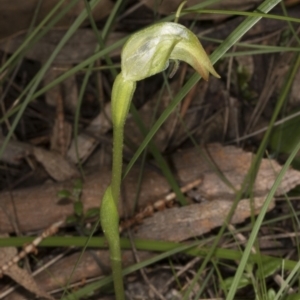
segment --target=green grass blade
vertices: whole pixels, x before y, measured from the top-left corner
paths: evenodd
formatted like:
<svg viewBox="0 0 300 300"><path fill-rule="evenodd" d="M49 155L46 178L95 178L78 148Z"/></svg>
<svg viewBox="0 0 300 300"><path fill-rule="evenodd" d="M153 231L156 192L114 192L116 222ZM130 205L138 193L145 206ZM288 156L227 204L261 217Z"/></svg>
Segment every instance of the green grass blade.
<svg viewBox="0 0 300 300"><path fill-rule="evenodd" d="M59 52L66 43L79 27L86 18L87 14L86 10L83 10L66 33L53 52L47 61L43 66L36 76L33 80L34 80L29 91L16 116L7 135L4 140L2 146L0 150L0 157L1 157L13 133L27 106L31 100L38 86L44 77L45 74ZM100 1L98 0L93 0L90 4L92 8Z"/></svg>
<svg viewBox="0 0 300 300"><path fill-rule="evenodd" d="M107 249L106 239L103 237L71 237L73 236L63 237L59 236L57 237L49 237L44 239L39 245L39 247L77 247L98 248ZM137 239L134 239L133 241L137 250L146 251L165 252L179 247L182 244L174 242ZM260 260L265 263L272 260L272 261L277 262L278 266L283 266L283 269L287 271L292 271L297 265L297 261L279 258L261 254L253 254L251 253L248 260L252 263L256 263ZM25 244L30 244L36 237L10 237L8 238L0 238L0 247L21 247ZM240 260L243 254L237 250L218 248L214 251L213 257L220 259L232 260L233 261ZM210 250L210 248L202 247L197 247L183 252L192 256L206 257ZM120 240L122 249L132 249L131 240L124 238Z"/></svg>
<svg viewBox="0 0 300 300"><path fill-rule="evenodd" d="M133 165L144 149L160 127L172 112L179 103L199 80L200 78L199 74L194 74L174 98L172 103L169 105L156 122L138 149L129 163L124 174L125 177ZM225 40L214 52L210 57L213 64L223 57L223 56L232 46L236 44L238 40L256 24L261 18L261 17L248 17L228 36ZM266 0L258 8L261 12L266 13L268 12L281 1L279 0L274 1L270 0Z"/></svg>
<svg viewBox="0 0 300 300"><path fill-rule="evenodd" d="M189 9L187 10L182 11L185 12L193 13L210 14L215 14L230 15L234 16L237 15L249 17L255 17L271 19L300 23L300 19L291 17L278 15L268 14L260 12L247 12L243 11L227 10L207 10L201 9L197 10L193 9ZM260 11L260 8L257 9ZM276 4L279 4L276 2L275 0Z"/></svg>
<svg viewBox="0 0 300 300"><path fill-rule="evenodd" d="M157 164L166 178L172 189L176 194L181 205L186 205L187 203L185 198L173 174L166 161L154 143L154 142L150 141L149 145L149 149L154 157L157 163ZM147 131L135 107L132 104L131 108L131 112L134 119L141 131L144 136L146 136ZM123 174L123 178L124 180L124 176Z"/></svg>
<svg viewBox="0 0 300 300"><path fill-rule="evenodd" d="M65 2L64 0L60 0L47 15L42 21L31 33L25 40L22 44L13 54L0 68L0 73L4 72L5 69L9 67L18 56L25 50L28 45L34 38L45 24L46 24ZM73 2L75 5L78 0L77 0Z"/></svg>
<svg viewBox="0 0 300 300"><path fill-rule="evenodd" d="M256 220L247 243L247 245L243 253L242 259L239 264L238 268L235 275L235 279L232 284L228 294L227 300L233 300L238 286L239 281L244 271L253 245L255 241L260 227L267 211L267 209L284 175L300 148L300 142L299 142L287 160L275 181ZM293 69L287 81L287 83L282 93L281 98L285 99L291 87L295 75L299 68L300 64L300 55L298 55L297 62L294 64ZM272 127L271 125L265 135L262 143L260 149L264 149L266 143L268 138L268 131L271 131ZM277 107L281 107L280 102L283 103L282 99L277 106L273 115L271 119L275 119ZM254 169L255 167L255 161L254 163Z"/></svg>
<svg viewBox="0 0 300 300"><path fill-rule="evenodd" d="M158 255L153 258L148 259L144 261L124 269L122 272L124 276L136 271L140 269L151 265L159 261L177 253L183 252L191 248L196 246L199 242L188 245L179 245L179 246L175 248ZM66 297L65 297L60 300L66 300L79 299L84 296L89 294L93 291L102 287L112 282L112 276L109 276L97 282L90 284L79 290Z"/></svg>

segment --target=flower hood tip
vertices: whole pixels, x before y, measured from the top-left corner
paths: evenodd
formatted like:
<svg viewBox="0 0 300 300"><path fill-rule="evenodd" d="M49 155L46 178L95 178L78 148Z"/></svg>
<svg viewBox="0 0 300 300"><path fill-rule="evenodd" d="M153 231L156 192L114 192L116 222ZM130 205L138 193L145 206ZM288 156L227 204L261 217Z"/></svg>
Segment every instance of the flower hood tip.
<svg viewBox="0 0 300 300"><path fill-rule="evenodd" d="M131 36L123 47L122 54L122 71L123 75L126 80L138 81L161 72L169 66L169 59L183 61L187 63L191 66L207 81L210 73L217 78L221 78L215 70L209 58L196 35L184 26L176 23L168 22L162 22L146 28Z"/></svg>

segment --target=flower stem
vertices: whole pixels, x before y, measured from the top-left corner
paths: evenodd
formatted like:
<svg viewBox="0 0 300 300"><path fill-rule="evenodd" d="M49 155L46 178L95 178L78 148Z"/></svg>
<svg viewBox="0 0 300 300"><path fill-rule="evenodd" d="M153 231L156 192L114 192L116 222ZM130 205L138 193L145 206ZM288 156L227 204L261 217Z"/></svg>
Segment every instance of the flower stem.
<svg viewBox="0 0 300 300"><path fill-rule="evenodd" d="M117 300L124 300L124 290L122 274L122 267L120 246L119 227L119 217L117 207L115 204L112 194L111 185L106 190L102 200L100 212L101 225L109 246L110 257L111 263L112 273L114 284L115 295Z"/></svg>
<svg viewBox="0 0 300 300"><path fill-rule="evenodd" d="M125 122L136 85L136 83L132 81L125 80L121 73L116 78L113 86L112 95L112 107L111 105L113 128L113 152L112 175L112 183L111 181L113 199L117 207L119 200L121 182L122 170L122 158L124 135L124 126Z"/></svg>
<svg viewBox="0 0 300 300"><path fill-rule="evenodd" d="M126 80L120 73L116 78L113 86L112 95L112 105L113 139L113 152L112 175L111 185L106 190L101 203L100 214L101 225L109 246L110 255L115 292L115 296L117 300L124 300L124 290L122 274L122 267L119 232L119 222L118 205L119 201L122 171L122 157L124 134L124 126L134 91L136 86L135 82Z"/></svg>
<svg viewBox="0 0 300 300"><path fill-rule="evenodd" d="M100 211L100 215L102 228L108 242L113 272L113 277L116 296L117 300L124 300L124 291L122 275L121 256L119 233L118 229L119 225L118 206L119 202L122 170L122 159L124 128L125 121L136 86L136 82L163 71L169 66L169 59L185 61L195 68L204 79L208 80L209 73L219 78L205 51L199 41L196 35L183 26L175 23L167 22L163 22L149 27L131 36L126 43L123 48L121 56L121 73L116 77L112 91L112 103L111 110L114 135L113 140L113 153L112 176L111 184L107 189L102 200ZM183 3L178 10L177 17L182 7Z"/></svg>

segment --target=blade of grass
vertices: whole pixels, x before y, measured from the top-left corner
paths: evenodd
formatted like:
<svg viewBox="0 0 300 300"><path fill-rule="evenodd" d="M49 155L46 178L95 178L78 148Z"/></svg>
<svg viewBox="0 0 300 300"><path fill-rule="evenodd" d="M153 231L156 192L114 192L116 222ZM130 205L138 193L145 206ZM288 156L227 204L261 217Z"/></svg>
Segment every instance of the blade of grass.
<svg viewBox="0 0 300 300"><path fill-rule="evenodd" d="M59 52L66 43L79 27L86 18L87 14L86 10L83 10L76 19L71 26L62 39L58 44L49 58L38 73L30 83L31 87L24 101L21 105L16 117L15 118L8 133L3 142L3 144L0 150L0 157L1 157L13 133L27 106L31 100L35 92L43 78L46 72L52 63ZM100 1L98 0L92 0L90 4L92 9Z"/></svg>
<svg viewBox="0 0 300 300"><path fill-rule="evenodd" d="M111 12L109 17L106 22L101 36L98 34L95 22L94 22L90 5L86 0L85 3L85 7L89 18L97 38L100 43L96 46L95 52L98 52L103 44L102 41L106 39L108 33L113 24L112 24L123 0L118 0L114 6L113 10ZM82 101L87 84L91 74L93 66L94 66L94 62L91 62L88 67L88 71L86 73L84 77L83 83L82 83L79 95L78 103L75 116L74 133L75 146L77 157L79 157L77 140L78 132L78 128L79 118ZM76 263L71 273L68 283L70 282L73 274L75 270L78 265L80 258L85 251L86 246L82 249L81 254ZM88 238L91 239L95 231L97 226L95 225L92 231ZM79 165L82 176L84 176L83 170L81 166L81 162L79 160ZM64 292L63 297L65 295L69 284L67 284ZM108 58L108 62L112 62L109 60ZM114 73L112 68L113 75Z"/></svg>
<svg viewBox="0 0 300 300"><path fill-rule="evenodd" d="M261 50L244 51L230 52L224 55L224 58L231 57L248 56L258 55L265 54L277 53L290 52L300 52L300 51L299 47L298 49L290 50L289 49L281 50L277 49Z"/></svg>
<svg viewBox="0 0 300 300"><path fill-rule="evenodd" d="M58 5L53 8L53 9L33 31L26 37L21 45L14 53L9 59L2 67L1 70L7 75L3 77L2 81L6 79L6 78L12 71L21 61L27 50L34 46L40 38L42 38L62 17L75 5L76 5L79 0L73 0L60 10L57 14L56 11L60 6ZM21 105L17 105L20 101L28 92L34 83L37 76L37 74L31 81L23 90L21 94L18 97L13 106L14 108L9 109L5 114L1 120L0 118L0 123L7 120L11 116L18 111ZM52 19L51 18L47 25L46 22L53 13L56 13ZM3 68L7 66L8 73ZM63 0L62 1L57 4L62 4Z"/></svg>
<svg viewBox="0 0 300 300"><path fill-rule="evenodd" d="M27 48L30 48L35 43L61 19L74 5L76 5L79 0L75 0L71 1L68 5L59 11L60 7L66 2L64 0L60 0L40 23L31 33L31 34L27 36L20 46L4 64L0 68L0 73L4 72L6 68L13 64L14 61L21 55L23 55ZM54 17L51 21L51 19L54 15ZM49 24L46 23L49 21Z"/></svg>
<svg viewBox="0 0 300 300"><path fill-rule="evenodd" d="M77 247L98 248L107 249L106 239L99 237L75 237L69 236L63 237L57 236L59 237L49 237L44 239L39 245L39 247ZM135 246L138 250L145 251L165 252L176 248L183 244L180 243L164 241L162 241L135 239L133 241ZM288 260L283 258L279 258L261 254L259 255L250 253L249 260L252 263L257 263L260 259L264 262L272 261L277 262L279 267L283 265L284 270L288 271L292 271L297 264L297 261ZM0 238L0 247L21 247L25 244L29 244L37 237L10 237L8 238ZM212 256L217 259L222 259L235 261L240 260L243 254L239 251L229 249L217 248ZM206 257L210 250L210 248L202 247L197 247L183 252L186 254L193 256ZM131 249L132 245L130 240L122 237L121 242L122 249Z"/></svg>
<svg viewBox="0 0 300 300"><path fill-rule="evenodd" d="M91 63L101 58L112 51L121 46L125 43L128 38L129 37L125 37L112 45L93 55L74 67L69 70L54 80L46 86L45 86L38 91L33 94L30 101L40 96L50 89L69 77L88 66ZM202 8L221 1L223 0L209 0L189 8ZM17 112L20 108L20 106L17 106L0 119L0 124L8 118ZM165 21L169 21L174 19L175 13L169 16L160 20L160 22ZM188 13L181 13L181 15L185 15Z"/></svg>
<svg viewBox="0 0 300 300"><path fill-rule="evenodd" d="M272 300L276 300L283 299L285 298L282 298L284 291L289 289L289 285L292 280L295 279L296 275L298 278L299 274L300 266L300 261L298 261L294 268L288 276L283 282L281 286L274 299ZM299 294L298 295L299 297Z"/></svg>
<svg viewBox="0 0 300 300"><path fill-rule="evenodd" d="M50 89L69 77L86 67L86 66L109 53L111 51L123 45L129 37L125 37L109 47L100 52L96 53L84 61L63 74L57 78L37 92L33 94L30 101L40 96ZM191 8L199 9L221 1L222 0L208 0L194 6L190 7ZM13 115L20 109L19 105L13 109L6 113L0 120L0 124ZM166 21L174 19L175 14L171 15L159 21ZM26 94L30 87L32 86L29 84L22 93L19 98ZM181 13L181 15L185 15L188 13ZM104 34L105 36L105 30L103 30ZM34 81L30 82L33 84ZM20 46L23 47L23 44ZM79 0L74 0L77 1Z"/></svg>
<svg viewBox="0 0 300 300"><path fill-rule="evenodd" d="M260 227L267 211L267 209L285 173L289 167L292 161L300 149L300 141L291 154L278 175L275 181L257 218L248 240L247 245L243 253L242 259L239 264L238 268L235 275L235 279L229 291L228 295L227 300L233 300L238 286L239 280L243 273L251 251L251 249L255 241ZM272 117L275 121L282 105L280 105L286 97L291 87L295 75L299 68L300 64L300 55L299 55L288 78L287 83L284 88L281 95L279 103L276 106L275 111ZM270 126L262 142L260 149L264 147L268 139L268 131L271 132L272 126Z"/></svg>
<svg viewBox="0 0 300 300"><path fill-rule="evenodd" d="M300 23L300 19L286 16L267 14L262 10L259 7L257 12L234 11L236 10L209 10L201 9L197 10L193 9L189 9L183 10L183 13L187 12L188 13L192 13L211 14L237 15L249 17L255 17L271 19L286 21L294 22L296 23ZM276 5L278 4L277 2Z"/></svg>
<svg viewBox="0 0 300 300"><path fill-rule="evenodd" d="M131 160L128 165L123 175L126 176L136 160L157 131L171 113L173 110L192 88L200 79L199 75L195 73L188 81L174 98L173 102L169 105L156 122ZM213 64L223 57L224 54L248 31L261 19L261 15L260 17L249 17L240 24L225 40L214 52L210 57ZM269 0L265 0L259 7L259 10L265 13L269 12L270 10L280 2L280 0L273 1Z"/></svg>
<svg viewBox="0 0 300 300"><path fill-rule="evenodd" d="M239 279L240 279L251 254L251 249L255 241L263 220L267 211L269 205L284 175L290 166L292 161L297 154L300 149L300 141L291 154L278 175L272 187L270 192L267 197L258 217L252 230L245 249L243 253L242 257L237 270L235 274L235 279L232 284L226 299L230 300L234 299L237 288L239 283ZM300 266L299 262L295 265L295 269L293 270L293 274L298 271Z"/></svg>
<svg viewBox="0 0 300 300"><path fill-rule="evenodd" d="M264 138L252 165L243 183L240 191L236 195L236 197L230 211L227 216L223 226L221 228L211 248L211 251L204 260L200 268L189 287L184 296L183 299L188 299L190 294L192 290L213 254L213 252L217 245L226 228L227 224L229 224L232 217L246 186L252 186L254 181L253 180L256 176L257 171L266 145L269 133L267 132ZM230 45L232 45L241 37L240 33L244 33L257 23L261 17L247 17L245 21L233 32L229 36L219 47L212 55L211 59L214 64L219 55L218 50L224 46L224 53L228 50ZM279 1L265 1L259 6L259 10L266 13L272 9ZM235 277L240 279L243 273L239 273L239 277ZM276 113L272 116L277 118ZM269 129L272 127L270 125ZM216 57L213 56L216 55ZM280 105L277 106L280 107Z"/></svg>
<svg viewBox="0 0 300 300"><path fill-rule="evenodd" d="M154 143L154 142L150 141L149 145L149 149L154 157L157 163L157 164L166 178L172 189L176 194L179 201L181 205L186 205L187 203L185 198L172 172L164 158ZM131 108L131 112L134 119L141 131L144 136L148 135L147 134L147 130L140 117L136 109L132 104Z"/></svg>
<svg viewBox="0 0 300 300"><path fill-rule="evenodd" d="M78 164L82 178L84 174L81 162L79 159L78 142L77 138L78 136L78 128L80 112L83 98L86 88L89 79L92 73L95 60L88 65L80 90L78 97L78 101L74 121L74 134L75 148ZM88 16L94 32L98 40L98 44L95 50L95 53L99 52L100 49L104 47L104 41L107 37L109 30L112 26L112 22L122 2L120 0L116 3L107 20L104 27L101 36L99 33L92 15L90 4L85 0L85 5ZM112 61L106 54L105 58L109 66L112 66ZM117 74L117 71L112 67L111 71L114 78Z"/></svg>
<svg viewBox="0 0 300 300"><path fill-rule="evenodd" d="M124 269L123 270L122 272L123 276L127 275L140 269L146 267L155 263L170 256L181 252L186 251L191 248L196 246L199 243L197 242L190 245L179 245L179 246L175 248L158 255L153 258L148 259L144 261ZM77 291L72 293L71 295L63 298L60 300L64 300L79 299L84 296L89 294L95 290L105 286L106 285L112 282L112 276L109 276L97 282L92 283Z"/></svg>

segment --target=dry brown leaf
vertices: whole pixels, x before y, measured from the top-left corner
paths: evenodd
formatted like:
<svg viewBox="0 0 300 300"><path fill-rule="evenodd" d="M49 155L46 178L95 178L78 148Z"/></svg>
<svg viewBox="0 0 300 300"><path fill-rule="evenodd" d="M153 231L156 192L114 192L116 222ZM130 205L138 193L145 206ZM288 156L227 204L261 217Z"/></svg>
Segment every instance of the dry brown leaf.
<svg viewBox="0 0 300 300"><path fill-rule="evenodd" d="M80 177L79 173L77 169L72 163L68 162L66 158L62 157L59 153L54 152L35 147L33 151L33 154L38 162L41 163L49 175L57 181L65 181L72 178L78 178Z"/></svg>
<svg viewBox="0 0 300 300"><path fill-rule="evenodd" d="M14 228L11 223L9 216L17 218L20 230L23 232L44 229L54 223L64 219L74 213L73 203L59 204L59 199L57 195L59 191L64 190L72 191L74 188L74 180L61 183L46 183L42 185L30 188L22 189L17 189L13 191L0 193L1 202L0 211L0 232L13 232ZM111 174L110 168L106 166L101 168L98 172L88 176L83 184L81 199L84 205L84 210L99 207L104 192L110 182ZM143 206L160 197L169 191L169 187L164 177L153 170L147 169L144 175L141 186L141 194L139 200L139 204ZM119 210L120 215L124 216L125 207L127 215L132 214L135 204L133 200L138 189L138 181L135 179L139 177L139 168L134 168L124 180L124 199L128 199L126 203L121 203ZM14 202L11 201L13 196Z"/></svg>
<svg viewBox="0 0 300 300"><path fill-rule="evenodd" d="M50 106L56 106L57 102L57 98L60 97L63 99L64 105L69 111L75 114L78 98L78 91L76 79L76 75L72 75L56 86L47 91L46 96L46 103ZM67 65L65 64L61 65L57 64L56 66L50 68L44 77L43 82L45 86L49 84L67 70L71 68L71 65Z"/></svg>
<svg viewBox="0 0 300 300"><path fill-rule="evenodd" d="M208 232L217 227L222 226L232 206L232 201L224 200L214 200L214 201L190 205L181 208L176 207L159 212L154 214L152 218L145 219L142 225L138 227L134 237L148 239L174 241L178 242L201 235ZM240 200L233 217L231 220L232 224L243 222L246 218L250 217L252 213L256 214L260 211L266 197L258 197L253 199L255 210L252 212L251 201L247 199ZM269 210L274 208L275 204L274 199L268 209Z"/></svg>
<svg viewBox="0 0 300 300"><path fill-rule="evenodd" d="M7 144L3 153L1 157L1 161L6 162L10 164L18 165L24 157L25 157L32 153L33 150L33 146L29 144L17 141L11 139L8 144ZM3 137L0 137L0 147L2 147L4 139Z"/></svg>
<svg viewBox="0 0 300 300"><path fill-rule="evenodd" d="M55 119L55 120L51 137L51 151L57 152L58 153L63 156L64 158L66 154L71 141L72 135L72 126L69 122L64 120L64 114L62 113L63 114L58 114ZM69 178L66 178L62 180L66 180ZM68 177L71 178L73 177Z"/></svg>
<svg viewBox="0 0 300 300"><path fill-rule="evenodd" d="M39 4L39 0L29 0L25 1L19 0L13 1L3 0L1 1L0 20L0 40L21 31L26 31L30 26L35 13L35 11ZM68 28L74 20L81 12L85 8L85 4L80 1L55 25L58 27ZM113 6L112 0L101 0L93 11L93 16L96 21L101 19L109 14ZM53 7L57 4L57 0L45 0L41 2L37 16L36 24L39 24L49 13ZM67 6L70 1L65 1L60 10Z"/></svg>
<svg viewBox="0 0 300 300"><path fill-rule="evenodd" d="M41 288L35 281L31 275L24 269L22 269L16 264L12 264L8 269L3 271L3 273L11 278L17 283L29 291L40 297L53 300L54 299L43 290ZM4 265L13 258L17 255L17 251L15 247L7 247L3 248L0 248L0 266Z"/></svg>
<svg viewBox="0 0 300 300"><path fill-rule="evenodd" d="M70 275L72 279L71 282L76 282L78 283L83 282L87 279L110 274L111 270L109 255L108 250L89 250L82 253L73 253L60 260L53 265L48 267L45 271L41 272L35 279L38 284L48 291L59 288L64 287L67 283L70 284ZM122 264L124 268L135 263L135 259L131 250L122 251ZM152 257L154 253L146 252L139 252L139 258L142 260ZM7 300L15 299L16 292L8 296ZM74 271L74 265L77 266Z"/></svg>
<svg viewBox="0 0 300 300"><path fill-rule="evenodd" d="M222 187L219 177L215 177L213 183L217 185L216 189L207 193L216 200L200 204L196 204L180 208L174 208L157 213L151 218L145 219L143 223L138 229L137 235L144 238L169 240L178 241L199 235L223 224L224 219L219 216L226 216L232 204L232 192L225 189L223 195L227 200L220 198ZM72 183L64 184L46 185L32 189L21 190L13 192L20 224L21 230L31 230L47 226L51 223L60 219L72 212L72 205L59 206L55 204L56 192L61 189L72 189ZM232 146L226 147L217 144L208 146L210 156L216 162L226 176L230 177L241 176L235 183L237 184L243 180L245 173L250 165L254 155ZM213 173L211 168L199 153L197 149L188 149L174 155L173 161L176 166L180 178L188 180L201 176L205 182ZM109 169L103 169L102 174L95 175L88 178L83 188L82 200L85 205L85 209L99 205L99 200L109 182L110 174ZM147 170L145 176L141 190L142 203L146 204L153 198L159 197L167 192L169 188L164 178L156 173ZM55 271L54 280L50 280L46 272L38 277L39 282L48 289L56 287L58 282L64 284L69 277L70 268L73 268L73 261L77 260L78 254L74 254L59 263L61 267L51 266L51 273ZM75 274L74 280L79 280L86 277L86 274L99 275L105 273L109 265L105 264L108 253L100 251L98 255L103 263L100 268L91 262L90 253L83 254L88 257L83 259ZM133 204L130 200L134 199L133 195L136 188L136 180L139 170L135 169L126 179L124 183L124 191L126 195L128 210L131 211ZM278 172L281 167L275 161L264 160L262 170L268 169L266 177L268 184L263 183L264 189L259 187L257 191L267 193L274 179L274 173L270 174L270 170ZM241 222L250 215L249 206L251 200L241 200L232 220L233 224ZM288 189L300 183L300 176L298 171L290 169L287 175L290 179L285 177L279 193L288 191ZM0 229L13 230L4 213L0 209ZM9 212L14 210L10 207L10 193L2 193L1 198ZM266 197L256 197L256 214ZM123 258L126 265L132 263L129 252L124 252ZM38 217L33 208L38 201L40 209L39 213L43 218ZM120 208L120 214L124 217L124 211ZM259 170L260 179L264 175ZM275 205L273 201L269 209ZM211 189L207 182L204 184Z"/></svg>
<svg viewBox="0 0 300 300"><path fill-rule="evenodd" d="M211 144L204 148L192 148L177 152L172 157L173 164L182 183L190 182L196 178L204 177L202 183L198 188L198 193L209 200L218 199L235 199L236 192L227 184L222 180L220 176L215 170L219 170L223 175L231 184L236 190L240 189L247 173L254 159L254 154L233 146L228 146L224 147L219 144ZM269 159L263 159L260 166L252 191L254 196L262 196L268 193L282 167L274 160ZM300 172L290 168L286 173L281 182L275 194L276 195L282 195L290 190L300 183Z"/></svg>
<svg viewBox="0 0 300 300"><path fill-rule="evenodd" d="M65 157L66 154L71 141L72 133L72 126L69 122L64 120L64 116L62 113L62 118L58 115L55 120L51 137L51 151L54 151ZM67 181L68 178L63 179Z"/></svg>
<svg viewBox="0 0 300 300"><path fill-rule="evenodd" d="M83 133L79 134L77 138L78 152L78 157L77 157L75 140L73 140L67 154L67 156L72 162L77 163L79 159L82 163L86 160L95 148L96 148L100 141L99 137L104 134L111 129L112 125L110 120L111 114L111 106L109 102L97 117L93 119L89 126L85 129Z"/></svg>
<svg viewBox="0 0 300 300"><path fill-rule="evenodd" d="M21 190L16 190L11 193L4 192L0 194L2 206L6 213L13 216L14 209L11 203L11 196L13 196L21 231L41 229L45 228L51 224L60 220L73 213L73 204L58 205L57 192L64 189L73 190L73 181L63 183L49 184ZM175 154L172 160L179 178L182 184L189 183L196 179L202 178L202 183L198 189L198 195L217 200L223 199L230 200L234 199L235 193L219 177L203 157L199 154L198 149L187 149ZM210 156L215 162L220 170L236 188L240 187L253 159L253 154L231 146L225 147L216 144L207 146ZM83 186L82 199L85 209L99 206L104 191L109 184L111 173L110 168L104 166L100 172L87 177ZM146 169L144 174L139 202L139 207L143 207L160 199L171 190L163 176L152 170ZM255 196L262 196L268 193L281 167L273 160L264 159L262 163L262 167L258 174L258 179L255 184L254 191ZM139 173L139 168L132 170L124 181L124 197L126 204L121 201L119 211L121 217L132 215L137 187L137 180ZM286 192L300 183L300 172L289 168L276 194L278 195ZM0 209L0 232L11 232L15 230L4 212ZM34 209L38 206L39 210ZM126 215L124 210L126 207Z"/></svg>

